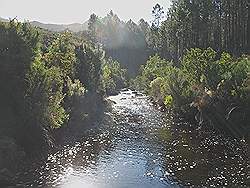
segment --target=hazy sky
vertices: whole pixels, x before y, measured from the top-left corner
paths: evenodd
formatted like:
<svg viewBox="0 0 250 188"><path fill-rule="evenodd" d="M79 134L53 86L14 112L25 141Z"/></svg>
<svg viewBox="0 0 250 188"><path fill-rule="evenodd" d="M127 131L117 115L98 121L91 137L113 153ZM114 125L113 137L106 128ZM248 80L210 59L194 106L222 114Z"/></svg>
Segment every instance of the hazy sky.
<svg viewBox="0 0 250 188"><path fill-rule="evenodd" d="M151 20L151 11L153 6L158 3L167 9L170 4L170 0L0 0L0 17L7 18L11 18L16 17L22 21L23 19L31 21L35 20L47 23L72 23L76 22L81 23L87 20L92 12L100 16L104 16L112 9L114 13L118 14L121 19L126 21L130 19L130 18L136 22L141 18L143 18L148 21Z"/></svg>

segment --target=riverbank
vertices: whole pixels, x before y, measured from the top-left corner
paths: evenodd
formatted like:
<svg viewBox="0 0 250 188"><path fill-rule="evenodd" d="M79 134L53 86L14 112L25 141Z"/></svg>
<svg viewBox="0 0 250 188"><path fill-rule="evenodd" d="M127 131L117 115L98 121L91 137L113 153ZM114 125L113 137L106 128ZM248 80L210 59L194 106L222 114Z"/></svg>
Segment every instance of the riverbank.
<svg viewBox="0 0 250 188"><path fill-rule="evenodd" d="M250 120L248 115L250 112L250 90L249 86L250 76L249 72L250 64L250 59L248 56L234 57L227 53L217 52L210 48L204 49L194 48L187 51L185 55L179 60L178 65L157 55L150 57L146 64L141 68L141 72L135 79L131 80L131 87L135 89L143 91L148 95L163 109L166 107L171 108L178 114L194 124L198 124L199 127L210 127L238 139L249 137L250 129Z"/></svg>
<svg viewBox="0 0 250 188"><path fill-rule="evenodd" d="M209 105L204 105L203 108L197 108L196 106L188 105L185 109L181 108L176 108L170 107L165 105L162 100L157 100L156 101L154 97L150 97L150 100L154 105L157 109L163 112L168 111L172 111L172 112L176 119L182 118L184 121L188 121L193 125L192 130L200 131L200 135L203 132L213 132L219 135L224 134L224 136L232 139L236 138L238 140L250 140L250 135L248 123L250 120L246 114L248 114L250 109L246 107L246 108L241 107L229 108L232 110L226 110L224 106L219 102L212 102L213 98L207 99L211 101Z"/></svg>
<svg viewBox="0 0 250 188"><path fill-rule="evenodd" d="M109 97L112 102L112 109L105 112L110 118L103 117L97 124L96 128L85 129L85 133L83 137L77 141L71 140L66 144L61 146L56 152L51 154L43 163L39 162L29 163L20 171L15 179L20 185L50 187L54 186L59 187L87 187L110 188L108 187L120 188L128 186L132 188L164 188L169 186L174 187L227 187L248 187L248 156L247 154L249 145L245 142L227 138L224 136L209 132L201 132L198 130L192 130L193 125L181 119L176 119L171 111L160 112L149 100L146 95L136 96L136 92L130 92L124 91L118 95Z"/></svg>

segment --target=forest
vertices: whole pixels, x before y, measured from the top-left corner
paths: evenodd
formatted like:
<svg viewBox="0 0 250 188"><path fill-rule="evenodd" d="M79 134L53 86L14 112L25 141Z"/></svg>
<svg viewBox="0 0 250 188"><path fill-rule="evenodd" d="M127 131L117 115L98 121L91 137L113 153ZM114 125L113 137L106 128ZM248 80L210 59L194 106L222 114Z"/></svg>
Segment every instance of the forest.
<svg viewBox="0 0 250 188"><path fill-rule="evenodd" d="M160 4L156 4L151 11L153 19L150 23L141 18L137 24L133 20L123 21L112 10L104 17L100 17L94 13L90 15L87 30L73 32L68 29L58 32L35 26L28 22L20 22L15 18L8 21L0 21L0 115L0 185L10 181L2 169L7 169L14 172L19 168L19 164L26 158L45 158L56 150L60 140L75 131L86 130L91 123L102 118L111 104L107 97L117 95L124 87L143 93L149 97L148 103L154 104L160 111L173 113L176 119L180 118L192 124L194 128L200 132L207 131L216 131L216 135L223 135L239 143L243 140L249 142L250 128L250 0L173 0L170 8L166 12Z"/></svg>

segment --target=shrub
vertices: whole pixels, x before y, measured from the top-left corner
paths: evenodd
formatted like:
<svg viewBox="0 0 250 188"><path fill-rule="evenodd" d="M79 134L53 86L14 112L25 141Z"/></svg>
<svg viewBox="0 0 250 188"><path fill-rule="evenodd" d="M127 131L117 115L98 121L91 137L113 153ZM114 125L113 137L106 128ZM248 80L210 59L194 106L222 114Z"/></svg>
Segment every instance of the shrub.
<svg viewBox="0 0 250 188"><path fill-rule="evenodd" d="M109 57L102 65L102 81L103 87L107 94L111 94L126 86L126 70L121 68L120 64L116 61L114 61L110 58Z"/></svg>

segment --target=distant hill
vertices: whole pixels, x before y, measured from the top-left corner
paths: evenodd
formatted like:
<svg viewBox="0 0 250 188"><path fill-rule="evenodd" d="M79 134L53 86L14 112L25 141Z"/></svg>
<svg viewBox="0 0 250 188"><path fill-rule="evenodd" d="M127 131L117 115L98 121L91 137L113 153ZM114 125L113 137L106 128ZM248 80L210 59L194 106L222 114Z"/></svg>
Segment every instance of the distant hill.
<svg viewBox="0 0 250 188"><path fill-rule="evenodd" d="M3 22L8 22L10 20L6 19L0 17L0 21Z"/></svg>
<svg viewBox="0 0 250 188"><path fill-rule="evenodd" d="M36 21L31 21L30 24L37 27L51 31L58 32L59 32L63 31L67 29L73 32L77 32L85 30L87 30L88 26L88 22L87 21L82 24L78 23L66 24L47 24ZM0 17L0 21L4 22L8 22L10 20L6 19Z"/></svg>
<svg viewBox="0 0 250 188"><path fill-rule="evenodd" d="M31 24L31 25L45 29L49 30L50 31L59 32L63 31L67 29L73 32L77 32L85 30L87 30L88 24L87 22L86 22L82 24L78 23L68 24L45 24L40 22L34 21L30 22Z"/></svg>

